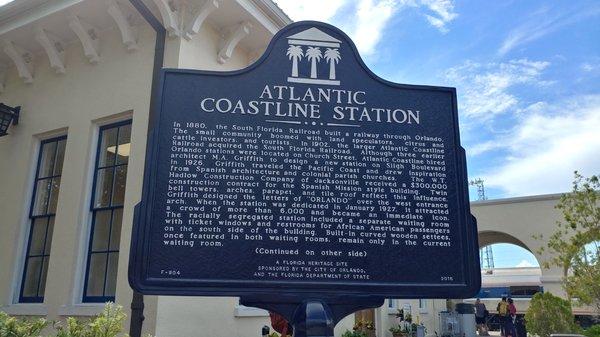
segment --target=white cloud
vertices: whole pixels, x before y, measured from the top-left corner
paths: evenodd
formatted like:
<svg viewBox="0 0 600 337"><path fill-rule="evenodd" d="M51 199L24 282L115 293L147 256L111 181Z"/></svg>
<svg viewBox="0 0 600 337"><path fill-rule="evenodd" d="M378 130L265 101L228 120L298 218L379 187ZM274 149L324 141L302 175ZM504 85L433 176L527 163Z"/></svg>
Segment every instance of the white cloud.
<svg viewBox="0 0 600 337"><path fill-rule="evenodd" d="M382 31L394 12L397 8L395 1L387 0L378 1L370 0L360 0L357 6L356 13L356 21L351 29L350 34L354 40L361 54L369 55L374 53L376 46L381 38Z"/></svg>
<svg viewBox="0 0 600 337"><path fill-rule="evenodd" d="M580 67L583 71L587 72L591 72L600 68L599 67L597 64L592 64L587 62L583 62Z"/></svg>
<svg viewBox="0 0 600 337"><path fill-rule="evenodd" d="M276 0L277 4L295 21L308 20L327 21L331 19L346 2L346 0L301 0L303 1L295 0Z"/></svg>
<svg viewBox="0 0 600 337"><path fill-rule="evenodd" d="M382 37L382 33L394 14L407 7L424 8L428 13L424 14L429 23L444 33L448 32L447 24L457 17L452 0L360 0L356 1L344 0L276 0L277 4L294 20L313 20L329 22L339 20L339 22L332 22L345 30L353 39L362 55L368 56L374 54L376 48ZM349 13L343 17L335 18L336 14L340 13L344 9L350 9Z"/></svg>
<svg viewBox="0 0 600 337"><path fill-rule="evenodd" d="M459 95L459 113L465 117L483 120L489 120L496 115L504 113L517 106L519 99L510 92L511 87L521 84L545 85L549 83L540 79L542 73L550 64L549 62L535 61L520 59L502 63L491 63L483 64L467 61L461 65L448 69L445 74L448 84L456 87Z"/></svg>
<svg viewBox="0 0 600 337"><path fill-rule="evenodd" d="M526 260L522 260L522 261L518 263L515 267L518 268L537 267L537 265L535 265L530 262Z"/></svg>
<svg viewBox="0 0 600 337"><path fill-rule="evenodd" d="M482 175L486 186L500 188L509 196L529 195L564 192L570 189L574 171L578 170L587 175L600 173L600 94L587 96L581 96L551 104L537 104L529 109L529 114L523 115L510 132L496 139L494 145L480 145L505 149L507 153L504 163Z"/></svg>
<svg viewBox="0 0 600 337"><path fill-rule="evenodd" d="M391 0L360 0L356 2L345 0L306 0L302 1L294 0L276 0L277 4L294 20L313 20L330 22L339 11L346 6L348 8L354 10L337 25L341 27L351 36L362 55L369 55L373 54L376 46L380 40L382 32L390 19L398 7L399 1Z"/></svg>
<svg viewBox="0 0 600 337"><path fill-rule="evenodd" d="M477 156L484 153L503 147L504 146L500 143L494 140L490 141L488 141L481 143L468 147L467 154L469 156L473 156L471 157Z"/></svg>
<svg viewBox="0 0 600 337"><path fill-rule="evenodd" d="M447 33L448 31L446 24L454 20L458 15L458 14L454 12L454 3L450 0L421 0L421 3L426 7L433 12L434 15L425 15L430 24L434 26L439 29L443 33Z"/></svg>
<svg viewBox="0 0 600 337"><path fill-rule="evenodd" d="M532 14L528 21L518 26L509 32L498 51L498 55L504 55L515 48L536 40L556 31L563 27L580 21L588 17L600 14L600 6L582 6L579 10L568 12L562 12L557 14L551 13L548 9L544 8Z"/></svg>

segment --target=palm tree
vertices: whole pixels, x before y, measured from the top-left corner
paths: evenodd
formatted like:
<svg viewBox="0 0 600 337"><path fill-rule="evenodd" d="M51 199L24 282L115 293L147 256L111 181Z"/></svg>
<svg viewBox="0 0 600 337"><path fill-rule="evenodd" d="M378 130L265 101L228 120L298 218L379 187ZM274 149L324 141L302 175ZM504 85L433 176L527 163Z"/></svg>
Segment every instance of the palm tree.
<svg viewBox="0 0 600 337"><path fill-rule="evenodd" d="M338 49L327 48L324 54L325 59L329 62L330 67L329 68L329 79L335 79L336 77L335 66L336 62L337 64L341 58L341 57L340 53Z"/></svg>
<svg viewBox="0 0 600 337"><path fill-rule="evenodd" d="M298 77L298 61L302 58L304 54L302 48L299 46L294 45L290 45L287 50L287 55L292 61L292 77Z"/></svg>
<svg viewBox="0 0 600 337"><path fill-rule="evenodd" d="M310 77L313 78L317 78L317 71L316 62L321 60L320 59L322 58L322 54L320 48L318 47L308 47L306 54L307 58L311 61L311 73Z"/></svg>

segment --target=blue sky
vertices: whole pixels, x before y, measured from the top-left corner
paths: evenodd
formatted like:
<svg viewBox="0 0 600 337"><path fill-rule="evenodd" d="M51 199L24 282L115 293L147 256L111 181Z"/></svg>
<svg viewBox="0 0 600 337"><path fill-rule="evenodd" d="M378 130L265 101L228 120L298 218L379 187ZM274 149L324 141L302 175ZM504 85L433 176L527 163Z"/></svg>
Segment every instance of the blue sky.
<svg viewBox="0 0 600 337"><path fill-rule="evenodd" d="M357 45L364 60L375 73L388 80L403 83L453 86L458 90L462 142L467 151L469 177L484 179L488 199L562 192L570 190L574 169L587 175L600 173L600 23L600 1L529 1L373 0L277 0L278 5L296 21L306 19L324 21L338 26L351 36ZM477 197L472 189L471 198Z"/></svg>
<svg viewBox="0 0 600 337"><path fill-rule="evenodd" d="M527 250L518 246L511 244L502 243L498 244L493 244L492 248L494 260L494 266L497 268L520 267L528 267L539 266L539 263L533 254Z"/></svg>

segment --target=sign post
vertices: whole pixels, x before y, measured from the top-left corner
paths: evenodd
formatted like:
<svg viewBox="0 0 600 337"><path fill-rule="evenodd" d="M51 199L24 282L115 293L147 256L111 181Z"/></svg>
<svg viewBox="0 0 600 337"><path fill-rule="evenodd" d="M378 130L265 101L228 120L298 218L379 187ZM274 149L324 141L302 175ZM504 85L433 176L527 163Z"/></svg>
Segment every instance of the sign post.
<svg viewBox="0 0 600 337"><path fill-rule="evenodd" d="M395 84L379 78L364 65L352 41L339 29L323 23L306 21L289 25L275 36L262 57L247 69L231 72L218 72L166 69L162 73L160 96L157 100L158 118L148 144L142 199L135 212L129 271L130 286L141 293L163 295L240 296L243 304L276 311L294 322L297 336L332 336L334 323L353 311L380 306L385 298L463 298L475 295L480 286L479 260L476 223L470 212L464 149L460 147L455 88Z"/></svg>

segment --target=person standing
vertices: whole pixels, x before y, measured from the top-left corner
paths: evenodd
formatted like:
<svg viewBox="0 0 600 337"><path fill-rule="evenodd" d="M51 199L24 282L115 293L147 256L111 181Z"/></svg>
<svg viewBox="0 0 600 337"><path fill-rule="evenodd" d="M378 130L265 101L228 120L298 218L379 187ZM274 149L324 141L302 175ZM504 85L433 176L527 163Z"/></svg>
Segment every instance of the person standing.
<svg viewBox="0 0 600 337"><path fill-rule="evenodd" d="M507 306L508 313L506 329L507 329L506 334L507 336L516 337L516 314L517 310L513 300L512 298L508 298L508 308Z"/></svg>
<svg viewBox="0 0 600 337"><path fill-rule="evenodd" d="M507 321L508 313L508 304L506 298L507 297L502 297L501 301L498 303L497 308L498 318L499 316L500 328L501 336L506 336L506 329L505 329Z"/></svg>
<svg viewBox="0 0 600 337"><path fill-rule="evenodd" d="M487 310L485 304L481 302L481 301L478 297L475 302L475 318L476 322L477 330L480 336L490 336L487 332L486 322L487 314L486 316Z"/></svg>

